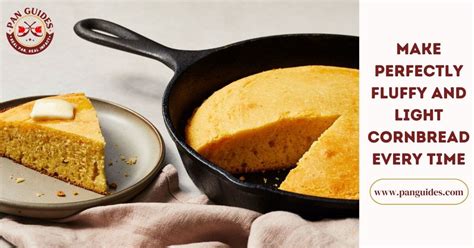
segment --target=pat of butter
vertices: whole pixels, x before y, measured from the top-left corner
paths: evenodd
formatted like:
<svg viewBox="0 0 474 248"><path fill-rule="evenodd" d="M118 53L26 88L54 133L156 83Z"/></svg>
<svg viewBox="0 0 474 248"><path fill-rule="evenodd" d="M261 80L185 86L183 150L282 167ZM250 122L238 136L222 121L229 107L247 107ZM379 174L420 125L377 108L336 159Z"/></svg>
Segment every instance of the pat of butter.
<svg viewBox="0 0 474 248"><path fill-rule="evenodd" d="M56 99L41 99L36 101L30 114L30 117L35 120L54 120L59 119L63 120L64 119L69 120L74 118L74 105L64 100Z"/></svg>

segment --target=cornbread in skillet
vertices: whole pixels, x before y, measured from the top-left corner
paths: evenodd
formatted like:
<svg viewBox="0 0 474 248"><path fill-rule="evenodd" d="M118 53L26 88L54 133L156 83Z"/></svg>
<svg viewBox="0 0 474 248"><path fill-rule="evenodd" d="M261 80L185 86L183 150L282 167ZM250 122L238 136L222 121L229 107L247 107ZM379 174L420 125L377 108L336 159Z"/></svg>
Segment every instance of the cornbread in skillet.
<svg viewBox="0 0 474 248"><path fill-rule="evenodd" d="M90 101L83 93L50 97L47 99L60 99L75 105L74 118L70 120L34 120L29 116L36 101L30 102L7 110L0 114L0 155L11 159L27 167L95 192L102 194L107 194L107 187L104 166L104 155L105 141L101 132L96 111Z"/></svg>
<svg viewBox="0 0 474 248"><path fill-rule="evenodd" d="M353 199L358 197L358 70L345 68L325 66L304 66L271 70L253 75L236 81L215 92L194 112L185 130L187 143L203 156L231 173L251 172L296 167L289 174L280 188L292 192L318 196Z"/></svg>
<svg viewBox="0 0 474 248"><path fill-rule="evenodd" d="M358 157L358 114L347 114L341 116L330 128L323 133L320 137L303 156L298 162L296 168L292 169L280 186L280 189L297 193L331 198L352 199L358 199L359 178Z"/></svg>

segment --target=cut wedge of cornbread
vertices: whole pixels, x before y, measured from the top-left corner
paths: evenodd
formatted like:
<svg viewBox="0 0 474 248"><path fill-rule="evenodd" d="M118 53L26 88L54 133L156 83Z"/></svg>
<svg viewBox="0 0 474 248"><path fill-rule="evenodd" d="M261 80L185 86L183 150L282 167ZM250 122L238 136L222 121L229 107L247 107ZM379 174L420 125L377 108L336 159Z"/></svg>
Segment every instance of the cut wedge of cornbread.
<svg viewBox="0 0 474 248"><path fill-rule="evenodd" d="M70 183L101 194L107 194L107 187L104 166L104 157L105 141L101 132L96 112L91 102L83 93L49 97L49 99L60 99L75 105L74 118L70 120L34 120L29 116L36 101L29 102L7 110L0 114L0 155L11 159L25 166Z"/></svg>
<svg viewBox="0 0 474 248"><path fill-rule="evenodd" d="M347 114L342 116L327 130L319 137L318 141L313 143L311 147L302 157L298 162L296 168L292 169L280 186L280 189L293 192L324 197L350 199L358 199L359 193L359 166L358 145L359 141L358 132L358 114Z"/></svg>
<svg viewBox="0 0 474 248"><path fill-rule="evenodd" d="M358 70L345 68L325 66L304 66L271 70L253 75L236 81L215 92L196 110L188 122L185 132L188 144L209 160L232 173L238 173L290 168L296 165L282 184L281 189L298 193L337 198L358 198Z"/></svg>

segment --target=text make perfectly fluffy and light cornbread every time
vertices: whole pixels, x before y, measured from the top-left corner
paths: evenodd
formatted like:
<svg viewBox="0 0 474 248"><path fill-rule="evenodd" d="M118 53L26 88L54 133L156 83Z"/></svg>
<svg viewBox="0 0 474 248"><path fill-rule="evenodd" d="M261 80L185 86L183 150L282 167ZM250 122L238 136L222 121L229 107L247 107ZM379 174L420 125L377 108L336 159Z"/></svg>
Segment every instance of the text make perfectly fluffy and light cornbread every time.
<svg viewBox="0 0 474 248"><path fill-rule="evenodd" d="M203 156L231 173L253 172L294 167L281 185L280 189L303 194L333 198L358 199L358 162L358 70L345 68L326 66L302 66L267 71L243 78L232 83L215 92L197 108L187 124L186 131L186 142Z"/></svg>
<svg viewBox="0 0 474 248"><path fill-rule="evenodd" d="M7 110L0 114L0 156L9 158L27 167L95 192L102 194L107 194L107 188L104 165L104 157L105 141L101 132L96 112L91 102L83 93L50 97L24 104ZM68 112L68 104L74 107L74 112L72 116ZM48 113L48 107L50 111L53 105L55 113ZM62 115L47 118L58 113ZM63 115L70 118L62 119Z"/></svg>

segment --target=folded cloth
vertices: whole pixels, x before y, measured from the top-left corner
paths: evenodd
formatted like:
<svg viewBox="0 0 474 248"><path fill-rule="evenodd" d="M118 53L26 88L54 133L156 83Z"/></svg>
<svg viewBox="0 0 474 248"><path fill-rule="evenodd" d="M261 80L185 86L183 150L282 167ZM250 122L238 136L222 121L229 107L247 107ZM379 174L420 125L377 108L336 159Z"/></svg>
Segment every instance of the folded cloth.
<svg viewBox="0 0 474 248"><path fill-rule="evenodd" d="M354 219L309 222L294 214L280 211L262 215L253 211L234 207L211 205L206 195L191 196L179 190L177 171L172 165L167 165L159 176L149 187L128 203L90 208L70 217L59 220L49 221L10 216L0 219L0 235L15 246L24 247L184 247L316 247L357 247L358 239L358 220Z"/></svg>
<svg viewBox="0 0 474 248"><path fill-rule="evenodd" d="M354 219L338 220L329 220L314 222L310 222L303 219L297 215L292 213L280 211L276 211L260 216L253 222L248 243L248 247L328 247L346 248L358 246L358 220Z"/></svg>

